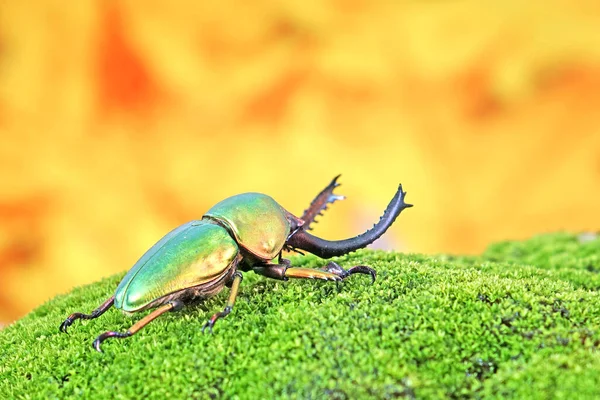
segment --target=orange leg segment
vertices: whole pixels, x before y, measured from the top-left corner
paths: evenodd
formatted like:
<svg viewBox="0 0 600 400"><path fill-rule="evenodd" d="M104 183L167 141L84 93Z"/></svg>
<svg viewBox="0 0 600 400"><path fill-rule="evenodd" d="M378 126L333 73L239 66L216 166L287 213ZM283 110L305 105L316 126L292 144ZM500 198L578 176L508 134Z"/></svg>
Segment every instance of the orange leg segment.
<svg viewBox="0 0 600 400"><path fill-rule="evenodd" d="M164 313L170 311L177 311L184 305L180 302L176 301L172 301L156 309L133 325L124 333L111 331L106 332L100 335L94 340L93 345L97 351L102 352L100 346L102 342L108 338L125 338L133 335L149 323Z"/></svg>

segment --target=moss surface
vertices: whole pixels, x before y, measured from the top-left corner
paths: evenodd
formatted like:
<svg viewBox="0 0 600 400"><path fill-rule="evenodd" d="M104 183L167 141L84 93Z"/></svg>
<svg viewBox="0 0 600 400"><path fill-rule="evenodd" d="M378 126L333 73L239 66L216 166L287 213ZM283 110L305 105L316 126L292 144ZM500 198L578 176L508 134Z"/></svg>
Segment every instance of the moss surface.
<svg viewBox="0 0 600 400"><path fill-rule="evenodd" d="M479 257L436 256L362 251L337 259L342 265L367 264L378 269L378 280L371 286L368 276L353 276L343 284L304 280L280 282L247 273L233 314L216 324L213 335L199 332L206 319L225 304L227 291L202 305L162 316L130 339L105 341L102 355L91 348L92 339L106 330L126 330L140 315L126 316L113 309L94 321L75 322L68 335L58 332L59 323L72 311L91 311L112 293L122 274L55 298L0 332L0 398L61 398L83 395L90 398L212 398L216 397L263 398L283 397L304 398L464 398L468 397L539 398L600 398L600 239L558 234L537 237L525 242L496 243ZM321 261L310 256L292 258L295 265L317 267Z"/></svg>

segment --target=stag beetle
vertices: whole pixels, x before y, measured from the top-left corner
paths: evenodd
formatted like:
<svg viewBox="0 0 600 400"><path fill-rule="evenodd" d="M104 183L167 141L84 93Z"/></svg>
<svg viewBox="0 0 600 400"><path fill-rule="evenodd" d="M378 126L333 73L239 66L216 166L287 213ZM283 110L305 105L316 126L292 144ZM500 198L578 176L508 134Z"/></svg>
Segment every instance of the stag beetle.
<svg viewBox="0 0 600 400"><path fill-rule="evenodd" d="M413 206L404 202L405 193L401 184L378 223L362 234L346 240L328 241L309 234L310 226L329 204L345 198L332 192L338 185L339 174L312 202L300 219L281 207L274 199L264 194L250 193L235 195L216 204L200 219L183 224L166 235L147 251L127 273L118 286L114 295L89 314L73 313L59 326L60 331L67 333L67 329L76 319L95 319L112 307L131 313L157 308L133 325L125 333L109 331L98 336L93 343L94 348L101 352L100 344L109 337L124 338L133 335L150 322L165 312L179 310L185 305L214 296L226 286L230 288L229 298L223 311L215 313L203 326L202 332L207 328L211 331L216 321L228 315L233 308L242 280L242 272L251 271L270 278L286 281L290 278L306 278L339 281L355 273L368 274L375 281L376 273L371 267L359 265L346 270L334 262L329 262L322 270L290 266L290 261L282 257L282 250L305 251L325 259L346 254L367 246L384 234L404 208Z"/></svg>

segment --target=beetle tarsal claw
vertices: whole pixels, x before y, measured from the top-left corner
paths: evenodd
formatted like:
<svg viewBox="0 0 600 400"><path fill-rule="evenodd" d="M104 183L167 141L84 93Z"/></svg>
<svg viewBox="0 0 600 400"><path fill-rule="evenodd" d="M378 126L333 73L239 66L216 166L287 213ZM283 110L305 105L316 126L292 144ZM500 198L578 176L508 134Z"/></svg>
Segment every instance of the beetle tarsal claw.
<svg viewBox="0 0 600 400"><path fill-rule="evenodd" d="M64 333L68 333L67 328L71 326L74 322L75 320L80 319L89 319L93 318L93 315L88 315L80 313L73 313L63 321L59 328L60 331Z"/></svg>
<svg viewBox="0 0 600 400"><path fill-rule="evenodd" d="M203 334L205 331L208 327L208 333L212 334L213 333L213 329L214 323L210 323L212 322L209 319L203 326L201 330Z"/></svg>
<svg viewBox="0 0 600 400"><path fill-rule="evenodd" d="M372 268L367 266L362 265L358 265L351 268L347 271L349 276L356 273L367 274L371 276L372 282L373 283L375 282L377 274L375 269Z"/></svg>
<svg viewBox="0 0 600 400"><path fill-rule="evenodd" d="M358 265L346 270L338 264L334 262L330 262L324 267L325 271L335 274L340 277L340 280L344 279L353 274L359 273L363 274L367 274L371 276L372 282L374 284L376 277L376 272L373 268L363 265Z"/></svg>
<svg viewBox="0 0 600 400"><path fill-rule="evenodd" d="M79 313L75 313L73 314L72 314L63 321L59 328L60 331L68 334L68 330L66 329L72 325L74 321L78 319L84 318L87 316L84 314Z"/></svg>
<svg viewBox="0 0 600 400"><path fill-rule="evenodd" d="M203 334L206 328L210 329L209 330L209 333L213 334L213 327L218 319L226 317L231 311L232 309L232 305L227 305L223 311L215 313L204 325L202 329Z"/></svg>
<svg viewBox="0 0 600 400"><path fill-rule="evenodd" d="M112 337L119 338L126 338L134 334L129 331L125 332L125 333L110 331L109 331L100 335L94 340L93 345L93 346L98 352L102 352L101 348L100 347L103 341L107 339Z"/></svg>
<svg viewBox="0 0 600 400"><path fill-rule="evenodd" d="M68 333L67 328L71 325L73 321L68 318L60 325L59 330L61 332L69 334Z"/></svg>

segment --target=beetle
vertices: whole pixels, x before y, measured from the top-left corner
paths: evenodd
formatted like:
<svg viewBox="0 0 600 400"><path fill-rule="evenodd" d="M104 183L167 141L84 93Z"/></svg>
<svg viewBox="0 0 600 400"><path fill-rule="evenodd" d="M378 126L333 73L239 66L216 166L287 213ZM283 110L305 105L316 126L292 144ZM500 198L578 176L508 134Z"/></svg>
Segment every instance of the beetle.
<svg viewBox="0 0 600 400"><path fill-rule="evenodd" d="M355 237L343 240L330 241L319 238L308 232L317 217L333 202L346 198L333 192L338 185L339 174L316 197L300 218L296 217L281 206L270 196L258 193L244 193L227 198L210 208L200 220L193 220L176 228L161 239L146 252L124 276L113 295L89 314L75 313L69 315L59 327L60 331L67 333L67 329L76 319L96 319L113 306L127 313L134 313L150 309L154 310L129 328L126 332L109 331L101 334L93 341L93 347L101 353L101 343L108 338L125 338L133 335L150 322L165 312L180 310L183 306L207 299L217 294L226 286L231 289L225 308L211 317L203 326L202 333L208 328L210 332L218 319L224 318L232 311L243 277L241 273L251 271L266 277L286 281L290 278L304 278L340 281L355 273L368 274L375 282L376 272L372 267L359 265L346 269L331 261L322 269L293 267L289 260L282 258L282 251L308 252L325 259L346 254L367 246L384 234L401 212L412 205L404 202L405 193L400 185L379 221L370 229Z"/></svg>

